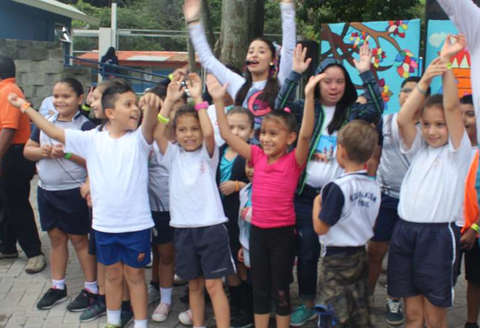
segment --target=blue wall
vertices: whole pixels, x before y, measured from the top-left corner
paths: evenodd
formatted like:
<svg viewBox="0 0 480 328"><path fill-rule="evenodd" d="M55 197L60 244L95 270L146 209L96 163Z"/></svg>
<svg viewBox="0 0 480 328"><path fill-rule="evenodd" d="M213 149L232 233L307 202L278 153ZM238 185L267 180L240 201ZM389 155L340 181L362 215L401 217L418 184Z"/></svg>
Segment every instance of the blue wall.
<svg viewBox="0 0 480 328"><path fill-rule="evenodd" d="M48 41L54 41L55 37L54 32L56 24L63 25L70 29L72 19L32 7L14 2L10 0L0 0L0 38L4 38L25 40Z"/></svg>

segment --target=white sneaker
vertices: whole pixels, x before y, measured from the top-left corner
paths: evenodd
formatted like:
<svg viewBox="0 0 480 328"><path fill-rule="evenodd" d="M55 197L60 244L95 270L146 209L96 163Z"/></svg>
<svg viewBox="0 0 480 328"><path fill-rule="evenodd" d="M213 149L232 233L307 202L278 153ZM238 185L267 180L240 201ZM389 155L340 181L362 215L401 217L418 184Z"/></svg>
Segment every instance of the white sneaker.
<svg viewBox="0 0 480 328"><path fill-rule="evenodd" d="M188 326L194 325L193 324L192 313L191 309L189 309L185 311L180 313L178 316L178 318L181 324Z"/></svg>
<svg viewBox="0 0 480 328"><path fill-rule="evenodd" d="M148 295L148 304L151 304L159 301L160 299L160 291L153 286L152 284L148 284L148 291L147 289Z"/></svg>
<svg viewBox="0 0 480 328"><path fill-rule="evenodd" d="M156 308L153 313L152 316L152 320L156 322L162 322L166 320L170 311L170 309L171 305L163 303L160 303Z"/></svg>

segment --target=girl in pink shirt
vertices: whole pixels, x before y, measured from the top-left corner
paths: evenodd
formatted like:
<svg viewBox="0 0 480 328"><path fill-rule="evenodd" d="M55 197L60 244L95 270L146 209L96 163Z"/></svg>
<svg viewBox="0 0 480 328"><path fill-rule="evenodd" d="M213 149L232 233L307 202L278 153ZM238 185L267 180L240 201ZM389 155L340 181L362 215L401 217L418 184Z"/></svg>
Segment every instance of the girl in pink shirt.
<svg viewBox="0 0 480 328"><path fill-rule="evenodd" d="M305 108L296 148L289 153L289 148L297 138L297 125L293 114L286 111L274 111L266 115L262 123L259 137L261 148L255 145L250 145L230 131L224 111L223 98L228 85L221 86L213 76L207 77L207 87L215 103L219 128L222 136L229 146L251 163L254 168L252 199L253 212L250 245L251 269L254 298L255 328L268 328L271 298L275 299L277 328L288 328L290 323L290 309L289 288L294 257L294 239L295 217L293 199L298 180L307 160L309 143L313 132L314 112L314 90L325 74L321 74L311 77L305 89ZM310 59L305 60L306 50L298 46L295 51L294 58L295 64L308 66Z"/></svg>

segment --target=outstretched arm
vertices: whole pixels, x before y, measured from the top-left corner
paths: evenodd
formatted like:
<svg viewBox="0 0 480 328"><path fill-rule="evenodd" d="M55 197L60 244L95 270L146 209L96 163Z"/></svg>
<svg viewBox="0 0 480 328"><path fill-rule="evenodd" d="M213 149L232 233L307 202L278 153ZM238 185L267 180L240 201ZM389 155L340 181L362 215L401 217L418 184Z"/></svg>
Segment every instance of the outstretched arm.
<svg viewBox="0 0 480 328"><path fill-rule="evenodd" d="M233 134L230 129L226 116L224 108L224 98L226 91L227 85L220 85L219 81L212 75L207 75L207 86L208 90L214 101L215 106L217 115L217 120L220 131L222 137L232 149L247 160L250 160L251 156L251 149L249 144L239 137Z"/></svg>
<svg viewBox="0 0 480 328"><path fill-rule="evenodd" d="M205 35L204 29L200 21L201 0L185 0L183 9L186 22L187 22L191 41L199 58L201 65L208 71L215 75L222 84L229 83L228 92L234 100L238 91L245 82L244 78L229 69L217 59L211 50Z"/></svg>
<svg viewBox="0 0 480 328"><path fill-rule="evenodd" d="M320 81L325 77L325 73L310 77L310 78L305 88L305 100L304 111L299 132L297 146L295 150L295 155L297 163L300 167L304 165L308 158L309 146L313 134L315 117L314 114L315 109L314 106L314 91ZM304 66L308 66L310 59L305 59L307 49L305 48L302 50L301 46L295 49L294 61L299 65L304 62Z"/></svg>
<svg viewBox="0 0 480 328"><path fill-rule="evenodd" d="M281 56L279 65L278 80L281 86L282 86L289 73L292 66L292 62L296 41L295 7L294 0L282 0L280 4L281 9L282 25L282 41Z"/></svg>
<svg viewBox="0 0 480 328"><path fill-rule="evenodd" d="M216 145L214 137L214 130L207 112L208 103L206 106L200 106L203 107L199 109L195 108L197 111L203 138L208 152L211 158L214 153ZM195 73L191 73L187 82L187 86L191 94L196 107L204 103L202 97L202 83L201 79L199 75Z"/></svg>
<svg viewBox="0 0 480 328"><path fill-rule="evenodd" d="M407 150L410 149L416 136L417 130L416 126L418 119L418 115L427 95L427 91L430 86L432 79L436 76L441 76L448 70L447 65L441 58L435 58L428 67L421 79L417 84L416 88L412 91L398 113L397 120L400 135Z"/></svg>
<svg viewBox="0 0 480 328"><path fill-rule="evenodd" d="M65 134L64 129L58 127L53 124L43 117L42 115L32 108L30 104L24 99L13 93L11 93L8 97L9 102L20 110L24 113L28 115L32 121L38 128L46 133L49 137L58 141L64 144L65 142Z"/></svg>
<svg viewBox="0 0 480 328"><path fill-rule="evenodd" d="M153 135L155 127L157 123L156 117L163 101L156 95L154 93L148 92L139 100L139 105L143 112L143 120L141 126L144 137L148 144L152 143L154 139Z"/></svg>
<svg viewBox="0 0 480 328"><path fill-rule="evenodd" d="M465 133L465 129L460 108L460 104L458 96L458 90L455 77L452 71L449 68L443 75L443 91L444 95L443 100L443 104L446 122L453 147L457 149L460 145ZM440 54L442 59L446 64L451 60L449 59L463 49L466 45L466 38L462 35L455 36L449 35L446 40Z"/></svg>

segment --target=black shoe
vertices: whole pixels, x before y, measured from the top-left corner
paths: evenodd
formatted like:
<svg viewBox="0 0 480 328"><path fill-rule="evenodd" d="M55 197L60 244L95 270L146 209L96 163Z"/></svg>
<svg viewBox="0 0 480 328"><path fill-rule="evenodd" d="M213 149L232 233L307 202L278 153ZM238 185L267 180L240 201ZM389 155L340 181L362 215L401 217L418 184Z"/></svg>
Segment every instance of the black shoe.
<svg viewBox="0 0 480 328"><path fill-rule="evenodd" d="M478 324L475 322L476 323L466 322L464 326L464 328L479 328Z"/></svg>
<svg viewBox="0 0 480 328"><path fill-rule="evenodd" d="M42 297L37 304L37 309L42 310L46 310L50 309L57 304L61 303L67 299L67 293L66 286L64 290L60 289L50 288Z"/></svg>
<svg viewBox="0 0 480 328"><path fill-rule="evenodd" d="M121 322L120 327L124 327L128 325L133 319L134 316L132 308L130 304L130 302L122 304L121 311Z"/></svg>
<svg viewBox="0 0 480 328"><path fill-rule="evenodd" d="M243 311L239 311L235 313L232 312L231 319L230 327L233 328L242 328L253 327L254 323L253 321L253 317L248 315Z"/></svg>
<svg viewBox="0 0 480 328"><path fill-rule="evenodd" d="M93 294L89 292L85 289L83 289L74 300L67 305L67 310L71 312L80 312L85 310L96 301L97 295Z"/></svg>
<svg viewBox="0 0 480 328"><path fill-rule="evenodd" d="M82 322L87 322L92 321L96 319L105 315L106 315L106 306L104 296L103 298L97 297L96 301L90 306L85 310L83 312L80 316L79 320Z"/></svg>

